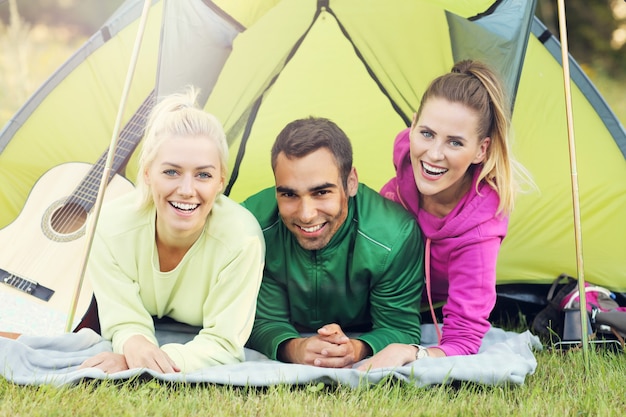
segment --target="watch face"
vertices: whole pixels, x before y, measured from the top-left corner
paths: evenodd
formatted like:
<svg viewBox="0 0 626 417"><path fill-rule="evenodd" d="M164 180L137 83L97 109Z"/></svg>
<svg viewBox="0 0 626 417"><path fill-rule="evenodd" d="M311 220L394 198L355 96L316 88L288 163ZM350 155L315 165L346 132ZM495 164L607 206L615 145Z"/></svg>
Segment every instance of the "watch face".
<svg viewBox="0 0 626 417"><path fill-rule="evenodd" d="M428 357L428 353L427 349L423 347L419 347L417 352L416 357L418 359L422 359L426 357Z"/></svg>

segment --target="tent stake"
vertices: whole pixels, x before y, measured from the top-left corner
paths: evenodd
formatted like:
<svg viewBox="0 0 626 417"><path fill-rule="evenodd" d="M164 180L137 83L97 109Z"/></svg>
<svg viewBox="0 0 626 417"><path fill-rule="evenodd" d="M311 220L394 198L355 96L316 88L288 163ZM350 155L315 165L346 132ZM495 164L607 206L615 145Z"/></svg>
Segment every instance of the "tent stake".
<svg viewBox="0 0 626 417"><path fill-rule="evenodd" d="M586 298L584 272L582 250L582 237L580 219L580 210L577 175L576 151L574 135L572 106L571 97L571 85L569 67L569 60L564 0L558 0L558 9L560 40L562 56L562 64L564 79L564 84L566 107L570 163L573 207L576 255L579 296L581 328L581 337L583 356L587 373L589 372L589 349L587 329L588 329L588 318L586 306Z"/></svg>
<svg viewBox="0 0 626 417"><path fill-rule="evenodd" d="M86 227L86 242L84 254L81 258L81 265L80 274L72 300L66 323L66 332L71 332L73 329L73 322L84 278L87 261L91 247L99 213L102 205L104 192L110 175L123 116L138 58L141 45L147 22L148 13L152 0L145 0L143 7L141 16L129 67L127 73L118 111L107 156L103 170L96 201L92 212L89 216Z"/></svg>

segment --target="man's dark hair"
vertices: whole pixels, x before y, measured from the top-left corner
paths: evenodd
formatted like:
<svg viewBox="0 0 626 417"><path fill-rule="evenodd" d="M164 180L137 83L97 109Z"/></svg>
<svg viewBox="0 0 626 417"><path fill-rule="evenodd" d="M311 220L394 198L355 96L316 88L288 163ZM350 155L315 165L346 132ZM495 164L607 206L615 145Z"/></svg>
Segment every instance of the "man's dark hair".
<svg viewBox="0 0 626 417"><path fill-rule="evenodd" d="M278 155L282 152L288 159L304 157L321 148L327 148L333 156L338 166L344 189L347 189L347 180L352 168L353 161L352 146L346 134L333 122L326 118L310 117L293 121L286 125L277 137L271 151L271 161L273 170L275 170Z"/></svg>

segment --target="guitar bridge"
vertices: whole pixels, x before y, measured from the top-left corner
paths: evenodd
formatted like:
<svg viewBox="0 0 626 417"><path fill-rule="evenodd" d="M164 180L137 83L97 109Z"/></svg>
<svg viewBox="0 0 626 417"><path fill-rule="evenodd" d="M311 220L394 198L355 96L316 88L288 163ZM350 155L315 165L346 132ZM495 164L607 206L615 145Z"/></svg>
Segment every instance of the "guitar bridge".
<svg viewBox="0 0 626 417"><path fill-rule="evenodd" d="M55 291L34 281L29 280L10 273L0 268L0 282L4 283L4 284L28 294L44 301L49 301Z"/></svg>

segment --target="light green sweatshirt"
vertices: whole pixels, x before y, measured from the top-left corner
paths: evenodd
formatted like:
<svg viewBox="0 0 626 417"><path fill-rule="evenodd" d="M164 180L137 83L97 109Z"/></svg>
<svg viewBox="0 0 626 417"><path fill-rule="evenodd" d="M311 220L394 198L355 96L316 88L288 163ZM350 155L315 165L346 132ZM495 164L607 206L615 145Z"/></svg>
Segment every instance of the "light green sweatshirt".
<svg viewBox="0 0 626 417"><path fill-rule="evenodd" d="M137 210L135 193L129 193L103 207L92 246L86 275L91 281L98 305L102 336L112 341L114 353L122 353L124 344L131 336L140 334L157 344L152 317L168 316L177 321L202 328L198 335L186 344L166 344L161 347L184 373L214 365L235 363L244 360L243 346L251 332L263 267L265 250L263 235L255 218L243 207L222 195L217 198L201 235L174 270L161 273L155 242L155 209L148 214Z"/></svg>

